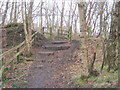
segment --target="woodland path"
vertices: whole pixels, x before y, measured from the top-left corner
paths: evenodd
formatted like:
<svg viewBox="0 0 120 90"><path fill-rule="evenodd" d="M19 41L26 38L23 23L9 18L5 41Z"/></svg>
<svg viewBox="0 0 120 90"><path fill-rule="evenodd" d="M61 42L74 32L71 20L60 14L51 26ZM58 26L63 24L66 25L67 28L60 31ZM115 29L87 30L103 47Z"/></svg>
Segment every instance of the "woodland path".
<svg viewBox="0 0 120 90"><path fill-rule="evenodd" d="M35 55L33 56L34 60L32 65L31 66L29 70L29 75L27 77L28 84L23 86L25 88L64 88L73 87L75 86L70 86L72 85L68 83L69 77L66 73L67 68L76 61L72 60L72 55L73 51L75 51L78 47L79 49L79 41L75 41L75 40L70 43L71 42L61 41L50 41L46 43L45 44L41 49L37 48L33 49Z"/></svg>

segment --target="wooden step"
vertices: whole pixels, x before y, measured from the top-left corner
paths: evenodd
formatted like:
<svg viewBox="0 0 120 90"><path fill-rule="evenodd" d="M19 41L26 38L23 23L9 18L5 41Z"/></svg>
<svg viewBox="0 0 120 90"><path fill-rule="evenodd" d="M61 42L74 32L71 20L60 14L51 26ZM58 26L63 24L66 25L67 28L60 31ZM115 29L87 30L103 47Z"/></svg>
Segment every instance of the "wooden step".
<svg viewBox="0 0 120 90"><path fill-rule="evenodd" d="M49 55L47 56L51 55L54 55L54 52L48 51L44 51L42 52L38 52L38 54L43 55Z"/></svg>
<svg viewBox="0 0 120 90"><path fill-rule="evenodd" d="M60 40L58 41L51 41L52 44L63 44L68 42L66 41L64 41Z"/></svg>
<svg viewBox="0 0 120 90"><path fill-rule="evenodd" d="M65 50L70 48L70 45L49 45L47 46L47 45L42 47L45 49L52 50Z"/></svg>
<svg viewBox="0 0 120 90"><path fill-rule="evenodd" d="M67 35L63 35L65 36L61 36L54 38L57 40L67 40Z"/></svg>

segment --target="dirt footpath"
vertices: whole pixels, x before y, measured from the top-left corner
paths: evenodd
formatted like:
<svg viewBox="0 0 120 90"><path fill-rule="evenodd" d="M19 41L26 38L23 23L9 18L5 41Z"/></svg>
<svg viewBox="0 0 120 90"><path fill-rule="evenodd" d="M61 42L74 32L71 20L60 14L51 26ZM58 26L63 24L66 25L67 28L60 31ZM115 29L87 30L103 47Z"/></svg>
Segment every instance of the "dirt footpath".
<svg viewBox="0 0 120 90"><path fill-rule="evenodd" d="M72 41L72 43L68 43L72 46L69 49L65 50L59 50L53 51L54 53L54 55L41 55L37 52L44 51L45 51L45 49L41 49L37 48L33 49L35 55L34 56L33 55L34 61L29 70L29 74L27 78L28 84L21 87L26 88L67 88L74 87L73 85L69 84L69 78L70 78L68 74L66 74L67 70L67 68L71 65L75 63L75 60L72 60L72 54L74 51L74 50L78 49L79 45L79 41Z"/></svg>

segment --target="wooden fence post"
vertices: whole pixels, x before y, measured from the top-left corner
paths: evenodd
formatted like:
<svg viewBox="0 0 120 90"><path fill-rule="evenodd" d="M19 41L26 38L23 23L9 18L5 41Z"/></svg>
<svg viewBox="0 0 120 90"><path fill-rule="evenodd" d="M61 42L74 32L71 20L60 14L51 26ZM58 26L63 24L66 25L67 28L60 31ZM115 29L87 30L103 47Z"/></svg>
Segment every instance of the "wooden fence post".
<svg viewBox="0 0 120 90"><path fill-rule="evenodd" d="M70 32L69 30L70 37L69 38L71 43L72 37L72 26L70 26Z"/></svg>
<svg viewBox="0 0 120 90"><path fill-rule="evenodd" d="M60 29L58 29L58 39L59 41L60 33Z"/></svg>
<svg viewBox="0 0 120 90"><path fill-rule="evenodd" d="M43 32L41 32L44 37L45 32L44 34L44 28L43 26L41 31Z"/></svg>
<svg viewBox="0 0 120 90"><path fill-rule="evenodd" d="M50 39L52 39L52 27L50 27Z"/></svg>
<svg viewBox="0 0 120 90"><path fill-rule="evenodd" d="M17 62L18 64L20 59L19 58L19 54L17 57ZM19 48L17 48L17 54L19 52Z"/></svg>

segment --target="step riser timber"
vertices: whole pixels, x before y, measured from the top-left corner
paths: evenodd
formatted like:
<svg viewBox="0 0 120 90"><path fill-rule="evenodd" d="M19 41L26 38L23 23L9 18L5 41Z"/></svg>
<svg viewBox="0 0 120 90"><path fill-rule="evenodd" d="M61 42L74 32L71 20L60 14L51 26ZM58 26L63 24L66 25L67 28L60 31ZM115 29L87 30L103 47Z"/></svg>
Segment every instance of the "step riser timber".
<svg viewBox="0 0 120 90"><path fill-rule="evenodd" d="M64 44L69 42L66 41L53 41L50 43L55 44Z"/></svg>
<svg viewBox="0 0 120 90"><path fill-rule="evenodd" d="M49 50L65 50L70 48L70 46L65 46L55 47L45 46L42 48Z"/></svg>

